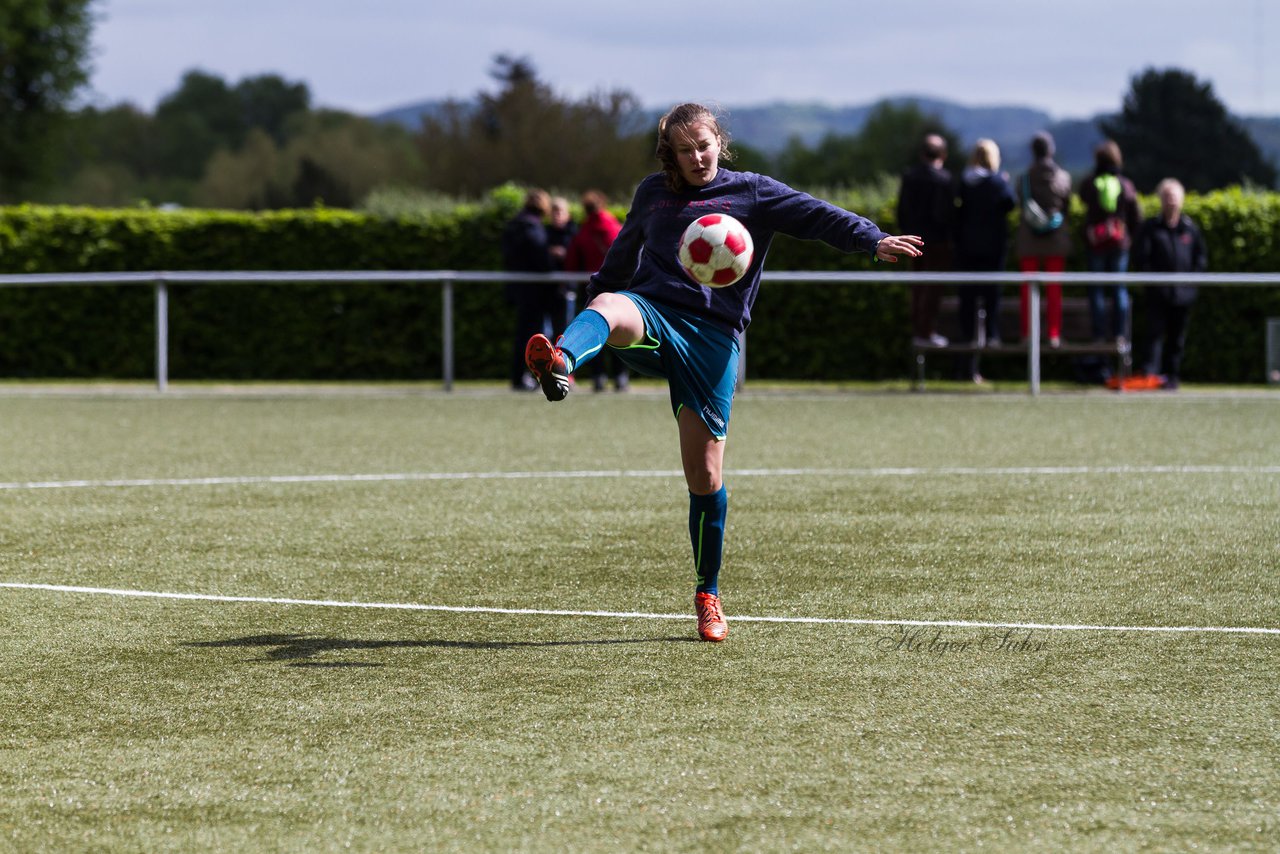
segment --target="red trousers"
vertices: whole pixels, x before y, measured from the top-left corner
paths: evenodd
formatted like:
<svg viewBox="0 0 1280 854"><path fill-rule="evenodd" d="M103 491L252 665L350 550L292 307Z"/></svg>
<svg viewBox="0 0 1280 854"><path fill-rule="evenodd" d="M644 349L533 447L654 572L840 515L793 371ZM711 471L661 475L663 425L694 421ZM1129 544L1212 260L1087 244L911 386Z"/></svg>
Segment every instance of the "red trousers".
<svg viewBox="0 0 1280 854"><path fill-rule="evenodd" d="M1044 287L1045 297L1045 334L1050 339L1060 339L1062 323L1062 285L1054 283L1046 283ZM1033 272L1059 273L1065 271L1065 257L1061 256L1025 256L1019 258L1019 270L1024 273ZM1023 285L1021 289L1021 333L1024 340L1029 335L1029 285Z"/></svg>

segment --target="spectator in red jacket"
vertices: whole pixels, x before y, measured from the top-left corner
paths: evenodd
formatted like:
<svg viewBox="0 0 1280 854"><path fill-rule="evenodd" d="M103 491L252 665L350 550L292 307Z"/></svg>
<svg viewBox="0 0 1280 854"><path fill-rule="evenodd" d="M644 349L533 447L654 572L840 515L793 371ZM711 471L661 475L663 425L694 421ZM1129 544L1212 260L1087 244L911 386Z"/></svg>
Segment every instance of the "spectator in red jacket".
<svg viewBox="0 0 1280 854"><path fill-rule="evenodd" d="M616 238L621 228L619 221L607 208L607 198L599 190L589 190L582 195L584 219L568 246L564 262L564 270L572 272L578 271L592 273L599 270L610 247ZM629 372L621 362L610 354L602 353L600 358L592 361L594 391L603 391L607 386L607 379L610 374L618 391L625 391L629 386ZM579 288L578 304L585 305L584 296L581 292L585 285Z"/></svg>

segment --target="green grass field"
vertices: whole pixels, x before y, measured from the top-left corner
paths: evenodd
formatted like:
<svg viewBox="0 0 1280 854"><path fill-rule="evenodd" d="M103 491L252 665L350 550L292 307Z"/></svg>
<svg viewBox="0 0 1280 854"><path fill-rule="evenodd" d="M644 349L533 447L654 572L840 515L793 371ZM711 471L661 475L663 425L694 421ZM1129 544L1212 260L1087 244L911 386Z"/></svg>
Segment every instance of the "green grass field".
<svg viewBox="0 0 1280 854"><path fill-rule="evenodd" d="M226 391L186 388L164 395L6 386L0 396L0 851L498 851L1277 850L1280 832L1280 393L965 395L750 389L737 402L726 456L730 509L722 588L731 634L723 645L695 641L686 499L665 392L573 396L563 405L492 390ZM482 610L361 607L382 604Z"/></svg>

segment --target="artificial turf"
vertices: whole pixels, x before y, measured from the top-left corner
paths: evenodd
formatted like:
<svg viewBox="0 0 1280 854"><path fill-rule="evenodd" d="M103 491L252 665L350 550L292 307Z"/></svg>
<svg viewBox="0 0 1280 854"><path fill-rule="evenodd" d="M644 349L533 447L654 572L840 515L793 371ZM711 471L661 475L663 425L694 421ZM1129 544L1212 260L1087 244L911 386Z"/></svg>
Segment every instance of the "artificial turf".
<svg viewBox="0 0 1280 854"><path fill-rule="evenodd" d="M0 848L18 851L829 850L1273 850L1280 842L1280 697L1274 688L1280 634L1140 629L1280 628L1280 396L1268 393L1014 396L747 390L736 404L726 459L730 504L723 590L731 636L719 646L695 641L685 493L666 394L644 386L634 395L574 393L563 405L501 391L348 393L0 393L0 583L247 598L231 602L0 586ZM483 611L342 607L377 603L495 609ZM742 616L841 619L845 622L747 622ZM505 610L600 612L633 616L566 616ZM1101 627L1010 629L1007 622Z"/></svg>

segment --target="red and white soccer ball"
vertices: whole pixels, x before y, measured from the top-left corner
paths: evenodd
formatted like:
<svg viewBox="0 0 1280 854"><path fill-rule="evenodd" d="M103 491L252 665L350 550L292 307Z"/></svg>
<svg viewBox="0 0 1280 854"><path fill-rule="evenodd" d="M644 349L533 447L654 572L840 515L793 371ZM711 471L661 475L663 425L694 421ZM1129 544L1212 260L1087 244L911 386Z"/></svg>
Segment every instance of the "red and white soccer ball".
<svg viewBox="0 0 1280 854"><path fill-rule="evenodd" d="M694 281L712 288L726 287L740 280L752 263L754 248L750 233L737 219L725 214L707 214L690 223L683 234L678 249L679 262Z"/></svg>

